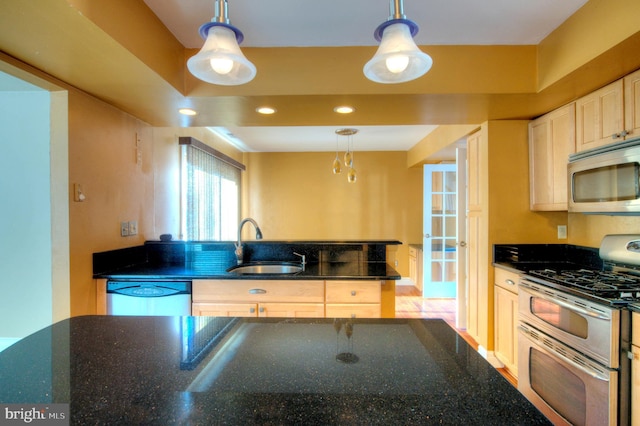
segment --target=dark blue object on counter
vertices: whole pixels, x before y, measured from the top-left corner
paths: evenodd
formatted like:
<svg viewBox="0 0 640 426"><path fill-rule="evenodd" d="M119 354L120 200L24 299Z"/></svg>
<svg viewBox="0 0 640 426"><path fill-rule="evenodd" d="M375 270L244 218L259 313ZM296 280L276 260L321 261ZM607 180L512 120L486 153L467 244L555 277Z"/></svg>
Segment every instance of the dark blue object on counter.
<svg viewBox="0 0 640 426"><path fill-rule="evenodd" d="M70 424L229 424L319 424L429 424L536 425L550 422L443 320L391 319L254 319L195 317L142 317L86 316L65 320L25 338L0 353L0 403L70 403Z"/></svg>

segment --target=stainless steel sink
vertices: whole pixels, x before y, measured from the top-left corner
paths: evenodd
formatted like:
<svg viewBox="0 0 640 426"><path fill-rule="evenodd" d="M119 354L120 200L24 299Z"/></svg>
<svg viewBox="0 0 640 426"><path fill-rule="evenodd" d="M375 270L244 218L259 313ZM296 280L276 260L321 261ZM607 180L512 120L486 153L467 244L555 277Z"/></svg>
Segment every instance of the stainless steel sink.
<svg viewBox="0 0 640 426"><path fill-rule="evenodd" d="M259 263L253 263L235 266L227 269L227 272L239 275L285 275L298 273L303 269L301 265L288 262L261 262Z"/></svg>

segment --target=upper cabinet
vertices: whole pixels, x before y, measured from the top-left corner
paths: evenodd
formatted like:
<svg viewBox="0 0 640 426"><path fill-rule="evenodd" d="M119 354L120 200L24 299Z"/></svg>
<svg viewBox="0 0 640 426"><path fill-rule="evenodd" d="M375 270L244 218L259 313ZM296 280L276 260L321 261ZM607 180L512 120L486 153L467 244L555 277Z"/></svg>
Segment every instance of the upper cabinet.
<svg viewBox="0 0 640 426"><path fill-rule="evenodd" d="M568 207L567 168L568 156L575 152L575 104L571 103L534 120L529 125L529 158L530 180L530 209L534 211L566 211Z"/></svg>
<svg viewBox="0 0 640 426"><path fill-rule="evenodd" d="M625 131L625 137L628 138L640 137L640 69L624 78Z"/></svg>
<svg viewBox="0 0 640 426"><path fill-rule="evenodd" d="M577 100L576 105L576 151L582 151L594 148L621 140L624 136L624 102L623 98L624 88L623 80L621 79Z"/></svg>

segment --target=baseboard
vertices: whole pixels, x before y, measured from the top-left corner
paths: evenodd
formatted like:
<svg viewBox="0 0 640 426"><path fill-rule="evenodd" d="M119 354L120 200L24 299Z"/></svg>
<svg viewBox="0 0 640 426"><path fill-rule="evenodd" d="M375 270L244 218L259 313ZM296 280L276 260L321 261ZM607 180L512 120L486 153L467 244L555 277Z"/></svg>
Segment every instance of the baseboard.
<svg viewBox="0 0 640 426"><path fill-rule="evenodd" d="M0 337L0 352L7 348L15 343L21 339L17 338Z"/></svg>
<svg viewBox="0 0 640 426"><path fill-rule="evenodd" d="M408 277L403 277L399 280L395 280L396 286L415 286L415 283Z"/></svg>

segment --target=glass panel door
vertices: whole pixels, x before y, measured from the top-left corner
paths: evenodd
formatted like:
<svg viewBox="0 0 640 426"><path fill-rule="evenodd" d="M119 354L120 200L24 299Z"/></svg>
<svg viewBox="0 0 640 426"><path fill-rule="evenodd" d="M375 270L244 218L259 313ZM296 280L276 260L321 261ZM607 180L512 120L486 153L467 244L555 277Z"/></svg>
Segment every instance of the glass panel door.
<svg viewBox="0 0 640 426"><path fill-rule="evenodd" d="M424 203L423 242L423 285L423 296L434 298L456 298L456 278L457 266L456 262L457 224L456 199L456 165L452 164L424 165L424 186L425 190Z"/></svg>

